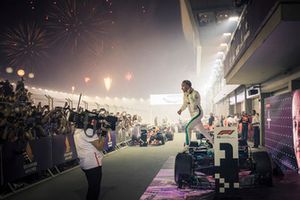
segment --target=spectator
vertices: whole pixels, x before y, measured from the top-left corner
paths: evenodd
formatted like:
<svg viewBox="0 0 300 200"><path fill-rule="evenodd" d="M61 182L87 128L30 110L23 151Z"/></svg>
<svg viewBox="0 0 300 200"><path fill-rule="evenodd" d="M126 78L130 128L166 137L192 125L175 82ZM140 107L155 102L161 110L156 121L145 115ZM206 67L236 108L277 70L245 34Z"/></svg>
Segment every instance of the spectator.
<svg viewBox="0 0 300 200"><path fill-rule="evenodd" d="M9 97L13 96L14 92L13 94L13 87L7 79L6 81L2 83L2 89L4 97Z"/></svg>
<svg viewBox="0 0 300 200"><path fill-rule="evenodd" d="M220 121L220 126L223 127L224 127L224 122L225 118L222 114L221 116Z"/></svg>
<svg viewBox="0 0 300 200"><path fill-rule="evenodd" d="M253 110L252 113L253 114L252 125L254 133L253 138L254 144L253 148L258 148L260 141L259 142L260 138L260 123L259 114L255 112L257 111Z"/></svg>
<svg viewBox="0 0 300 200"><path fill-rule="evenodd" d="M210 116L208 120L209 130L212 130L213 128L214 123L215 119L214 115L212 114L214 113L210 113Z"/></svg>
<svg viewBox="0 0 300 200"><path fill-rule="evenodd" d="M246 112L244 110L242 113L242 116L239 122L240 123L242 124L242 128L241 139L247 141L248 137L248 126L250 123L250 119Z"/></svg>

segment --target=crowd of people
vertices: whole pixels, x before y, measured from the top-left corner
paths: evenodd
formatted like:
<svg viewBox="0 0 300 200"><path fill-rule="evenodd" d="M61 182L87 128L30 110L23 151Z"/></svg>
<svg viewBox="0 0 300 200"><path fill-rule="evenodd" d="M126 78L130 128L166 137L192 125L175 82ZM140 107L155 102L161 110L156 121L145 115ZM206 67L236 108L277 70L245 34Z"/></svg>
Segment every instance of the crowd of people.
<svg viewBox="0 0 300 200"><path fill-rule="evenodd" d="M67 110L61 107L57 107L51 111L48 105L43 106L39 102L36 106L31 98L31 93L25 88L23 80L18 81L14 90L13 85L7 80L5 81L1 82L0 93L0 139L1 143L8 141L11 142L22 140L30 140L53 135L56 134L66 134L72 132L74 128L70 124L67 119Z"/></svg>
<svg viewBox="0 0 300 200"><path fill-rule="evenodd" d="M75 129L73 125L68 120L68 107L67 102L64 107L56 107L52 109L47 105L41 105L41 103L35 104L31 96L32 95L25 87L23 78L17 83L15 88L8 80L0 82L0 142L2 143L6 141L12 142L20 140L30 140L53 135L57 135L73 133ZM136 121L141 121L141 117L129 114L125 111L114 114L107 111L106 115L115 116L117 120L116 125L112 127L113 131L116 131L118 142L123 141L129 138L131 129Z"/></svg>
<svg viewBox="0 0 300 200"><path fill-rule="evenodd" d="M249 114L244 111L240 114L240 113L235 114L234 116L229 114L226 118L224 115L218 116L216 116L212 113L210 113L210 116L205 118L204 120L207 125L207 128L211 130L214 127L236 127L240 138L244 140L253 140L254 145L253 146L254 148L258 148L260 141L259 142L260 136L260 120L259 113L255 112L257 111L253 109L251 114ZM253 130L253 135L249 135L250 130Z"/></svg>

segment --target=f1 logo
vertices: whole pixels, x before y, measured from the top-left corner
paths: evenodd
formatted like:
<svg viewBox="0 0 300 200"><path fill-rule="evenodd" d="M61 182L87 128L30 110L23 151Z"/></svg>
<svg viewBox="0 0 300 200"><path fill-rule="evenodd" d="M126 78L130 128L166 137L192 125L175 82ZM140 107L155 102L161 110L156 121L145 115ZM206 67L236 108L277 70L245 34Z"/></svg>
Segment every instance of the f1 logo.
<svg viewBox="0 0 300 200"><path fill-rule="evenodd" d="M217 135L230 135L235 131L233 130L224 130L220 131Z"/></svg>

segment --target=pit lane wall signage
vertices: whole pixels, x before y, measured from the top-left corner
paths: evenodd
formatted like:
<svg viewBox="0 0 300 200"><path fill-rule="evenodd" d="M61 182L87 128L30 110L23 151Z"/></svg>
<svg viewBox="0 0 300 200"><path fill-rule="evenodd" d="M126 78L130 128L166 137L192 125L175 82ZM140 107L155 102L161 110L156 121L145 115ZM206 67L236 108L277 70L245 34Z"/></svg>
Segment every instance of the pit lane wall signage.
<svg viewBox="0 0 300 200"><path fill-rule="evenodd" d="M239 173L238 164L238 135L236 129L228 127L224 127L220 128L216 127L214 131L214 162L216 170L215 172L216 194L219 195L233 196L239 187L239 182L238 171Z"/></svg>

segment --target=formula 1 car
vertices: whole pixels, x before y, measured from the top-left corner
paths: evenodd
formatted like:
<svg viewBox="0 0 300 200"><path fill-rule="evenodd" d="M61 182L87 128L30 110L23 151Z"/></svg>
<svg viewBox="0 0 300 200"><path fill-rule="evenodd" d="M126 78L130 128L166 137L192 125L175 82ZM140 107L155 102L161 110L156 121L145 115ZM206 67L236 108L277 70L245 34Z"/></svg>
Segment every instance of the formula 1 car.
<svg viewBox="0 0 300 200"><path fill-rule="evenodd" d="M161 128L162 132L165 136L165 137L167 140L168 141L172 141L174 138L174 132L170 126L166 126Z"/></svg>
<svg viewBox="0 0 300 200"><path fill-rule="evenodd" d="M148 144L155 145L164 145L167 140L165 135L162 131L161 133L158 128L154 127L147 130L146 129L142 129L141 131L141 135L139 139L140 146L148 146Z"/></svg>
<svg viewBox="0 0 300 200"><path fill-rule="evenodd" d="M159 132L158 132L154 135L150 136L149 144L150 142L150 144L159 145L159 144L164 145L166 141L165 135L163 133Z"/></svg>
<svg viewBox="0 0 300 200"><path fill-rule="evenodd" d="M210 147L209 143L204 139L200 139L200 142L196 141L189 142L186 136L186 144L190 145L182 152L177 154L175 161L175 174L174 172L175 181L179 188L186 186L190 188L207 189L214 189L214 187L206 178L214 174L216 169L214 161L214 149ZM240 187L246 187L254 185L263 184L268 186L272 186L272 165L271 160L268 153L264 151L252 152L245 140L238 140L238 168L239 172L249 171L248 175L246 179L240 179Z"/></svg>

